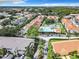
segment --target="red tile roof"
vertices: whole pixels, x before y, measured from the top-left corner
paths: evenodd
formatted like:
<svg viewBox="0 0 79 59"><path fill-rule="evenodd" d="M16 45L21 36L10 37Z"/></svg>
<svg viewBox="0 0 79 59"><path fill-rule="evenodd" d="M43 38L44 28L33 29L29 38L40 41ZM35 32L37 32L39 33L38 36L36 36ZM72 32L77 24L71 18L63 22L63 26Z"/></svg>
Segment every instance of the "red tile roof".
<svg viewBox="0 0 79 59"><path fill-rule="evenodd" d="M43 21L44 16L39 16L37 17L28 24L25 26L25 27L29 29L30 27L34 25L38 27L40 26L42 21Z"/></svg>
<svg viewBox="0 0 79 59"><path fill-rule="evenodd" d="M56 20L57 16L48 16L49 20L50 19Z"/></svg>
<svg viewBox="0 0 79 59"><path fill-rule="evenodd" d="M71 22L70 19L66 18L63 18L62 20L62 24L63 22L65 24L67 29L70 30L75 30L79 31L79 27L78 27Z"/></svg>

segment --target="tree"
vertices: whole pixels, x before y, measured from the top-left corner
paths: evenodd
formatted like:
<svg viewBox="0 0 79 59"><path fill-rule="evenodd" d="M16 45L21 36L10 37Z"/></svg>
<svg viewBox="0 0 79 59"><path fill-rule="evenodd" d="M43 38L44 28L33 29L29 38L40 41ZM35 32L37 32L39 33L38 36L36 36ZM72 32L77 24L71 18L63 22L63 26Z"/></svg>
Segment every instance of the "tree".
<svg viewBox="0 0 79 59"><path fill-rule="evenodd" d="M60 56L60 54L56 53L54 55L54 59L61 59Z"/></svg>
<svg viewBox="0 0 79 59"><path fill-rule="evenodd" d="M26 47L24 48L26 49L25 54L26 56L31 58L32 59L34 54L34 42L32 42Z"/></svg>
<svg viewBox="0 0 79 59"><path fill-rule="evenodd" d="M16 34L18 30L16 28L10 27L3 27L3 29L0 29L0 36L16 36Z"/></svg>
<svg viewBox="0 0 79 59"><path fill-rule="evenodd" d="M4 19L6 17L2 15L1 17L0 15L0 19Z"/></svg>
<svg viewBox="0 0 79 59"><path fill-rule="evenodd" d="M5 48L1 48L0 51L0 57L2 57L6 54L7 50Z"/></svg>
<svg viewBox="0 0 79 59"><path fill-rule="evenodd" d="M55 21L51 19L45 19L45 24L49 24L47 25L52 24L55 22Z"/></svg>
<svg viewBox="0 0 79 59"><path fill-rule="evenodd" d="M68 54L74 56L76 54L77 56L78 52L76 50L71 52Z"/></svg>
<svg viewBox="0 0 79 59"><path fill-rule="evenodd" d="M2 26L6 26L6 25L10 24L11 20L9 19L7 19L2 22L1 23Z"/></svg>
<svg viewBox="0 0 79 59"><path fill-rule="evenodd" d="M15 18L12 16L10 16L9 19L12 20Z"/></svg>
<svg viewBox="0 0 79 59"><path fill-rule="evenodd" d="M29 30L28 28L27 35L30 37L35 37L39 35L38 28L34 26L32 26Z"/></svg>

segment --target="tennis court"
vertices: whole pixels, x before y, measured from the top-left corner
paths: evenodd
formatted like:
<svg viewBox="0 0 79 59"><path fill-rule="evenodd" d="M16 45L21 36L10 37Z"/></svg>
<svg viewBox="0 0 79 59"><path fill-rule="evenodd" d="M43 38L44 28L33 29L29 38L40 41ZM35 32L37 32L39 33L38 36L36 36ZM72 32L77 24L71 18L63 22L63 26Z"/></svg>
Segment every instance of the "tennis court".
<svg viewBox="0 0 79 59"><path fill-rule="evenodd" d="M77 51L79 52L79 40L65 40L67 41L63 41L53 42L51 43L53 47L53 51L56 53L60 54L61 55L66 55L70 52Z"/></svg>

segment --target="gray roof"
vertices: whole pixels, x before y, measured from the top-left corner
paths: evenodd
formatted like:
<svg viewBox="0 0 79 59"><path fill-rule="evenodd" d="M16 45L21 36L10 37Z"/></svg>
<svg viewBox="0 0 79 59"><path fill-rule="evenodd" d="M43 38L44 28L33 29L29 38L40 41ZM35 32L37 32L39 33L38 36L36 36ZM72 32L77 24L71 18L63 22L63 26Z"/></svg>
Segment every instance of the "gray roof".
<svg viewBox="0 0 79 59"><path fill-rule="evenodd" d="M31 42L33 42L35 40L26 38L13 37L0 37L0 48L7 48L16 49L16 48L20 50L24 50L26 46L27 47L30 43Z"/></svg>

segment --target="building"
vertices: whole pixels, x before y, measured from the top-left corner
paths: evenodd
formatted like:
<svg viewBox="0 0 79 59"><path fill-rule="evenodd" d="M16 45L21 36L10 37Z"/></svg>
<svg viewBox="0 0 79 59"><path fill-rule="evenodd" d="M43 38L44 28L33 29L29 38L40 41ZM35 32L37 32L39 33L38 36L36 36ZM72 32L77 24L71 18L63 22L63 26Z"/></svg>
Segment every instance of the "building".
<svg viewBox="0 0 79 59"><path fill-rule="evenodd" d="M61 21L63 25L64 25L67 31L67 32L72 33L79 33L79 15L67 15L69 16L65 16L62 20L63 21Z"/></svg>
<svg viewBox="0 0 79 59"><path fill-rule="evenodd" d="M25 46L26 48L31 42L35 42L34 41L33 39L26 38L14 37L0 37L0 48L5 48L9 51L14 52L15 50L19 50L24 51L25 50Z"/></svg>
<svg viewBox="0 0 79 59"><path fill-rule="evenodd" d="M33 26L35 26L39 28L41 24L42 20L43 22L44 16L40 15L42 16L38 16L30 22L30 23L23 27L23 28L25 31L23 32L25 32L30 28Z"/></svg>
<svg viewBox="0 0 79 59"><path fill-rule="evenodd" d="M56 16L47 16L47 19L50 19L56 22L58 22L58 18L60 17Z"/></svg>

